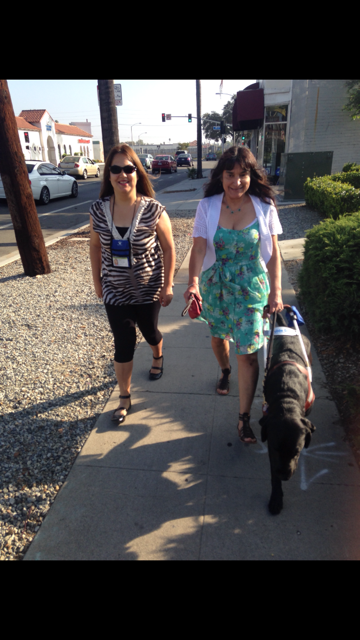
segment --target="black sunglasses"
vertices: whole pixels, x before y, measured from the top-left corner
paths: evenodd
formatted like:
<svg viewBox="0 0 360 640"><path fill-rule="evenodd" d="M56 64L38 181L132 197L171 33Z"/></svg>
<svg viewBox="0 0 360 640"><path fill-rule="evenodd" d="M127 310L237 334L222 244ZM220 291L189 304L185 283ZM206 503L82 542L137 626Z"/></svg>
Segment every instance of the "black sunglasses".
<svg viewBox="0 0 360 640"><path fill-rule="evenodd" d="M116 165L114 165L110 167L110 172L113 174L119 174L123 171L128 175L133 173L133 172L137 170L137 167L132 165L127 165L123 167Z"/></svg>

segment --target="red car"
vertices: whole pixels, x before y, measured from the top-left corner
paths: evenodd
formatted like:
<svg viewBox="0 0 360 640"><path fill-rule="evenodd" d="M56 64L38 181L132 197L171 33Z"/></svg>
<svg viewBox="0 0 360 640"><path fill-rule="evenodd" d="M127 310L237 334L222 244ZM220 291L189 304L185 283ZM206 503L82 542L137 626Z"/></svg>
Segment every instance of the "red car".
<svg viewBox="0 0 360 640"><path fill-rule="evenodd" d="M169 172L167 173L177 172L177 166L176 162L172 156L168 155L157 155L152 162L152 173L159 172Z"/></svg>

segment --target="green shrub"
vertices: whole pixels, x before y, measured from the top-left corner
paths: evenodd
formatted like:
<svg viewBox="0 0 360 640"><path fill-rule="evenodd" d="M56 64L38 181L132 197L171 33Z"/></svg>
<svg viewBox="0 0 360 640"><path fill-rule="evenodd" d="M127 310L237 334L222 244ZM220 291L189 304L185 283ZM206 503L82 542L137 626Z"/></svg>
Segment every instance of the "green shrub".
<svg viewBox="0 0 360 640"><path fill-rule="evenodd" d="M342 173L334 174L330 176L331 180L349 184L355 188L360 190L360 170L358 171L354 171Z"/></svg>
<svg viewBox="0 0 360 640"><path fill-rule="evenodd" d="M304 192L306 204L311 208L317 210L326 217L336 219L343 214L355 212L360 210L360 190L347 183L343 183L332 179L332 176L324 176L322 177L308 178L304 185Z"/></svg>
<svg viewBox="0 0 360 640"><path fill-rule="evenodd" d="M360 165L354 162L352 163L346 163L343 168L342 171L343 172L347 172L360 171Z"/></svg>
<svg viewBox="0 0 360 640"><path fill-rule="evenodd" d="M189 180L190 179L195 179L197 176L197 169L194 167L188 167L187 172Z"/></svg>
<svg viewBox="0 0 360 640"><path fill-rule="evenodd" d="M360 211L351 215L347 215L337 220L325 220L307 232L304 249L304 261L299 276L300 296L316 329L320 332L357 339L360 338Z"/></svg>

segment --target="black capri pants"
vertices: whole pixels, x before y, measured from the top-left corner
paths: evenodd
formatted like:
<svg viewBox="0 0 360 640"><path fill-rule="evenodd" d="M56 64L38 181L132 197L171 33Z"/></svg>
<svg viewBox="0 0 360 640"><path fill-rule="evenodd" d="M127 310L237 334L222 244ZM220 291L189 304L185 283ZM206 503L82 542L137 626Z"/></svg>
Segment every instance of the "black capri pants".
<svg viewBox="0 0 360 640"><path fill-rule="evenodd" d="M115 351L114 360L119 363L129 362L133 360L136 342L136 323L142 334L149 345L154 346L158 345L162 339L162 335L158 328L158 317L160 309L160 301L158 300L150 303L123 305L117 305L105 304L105 306L115 343Z"/></svg>

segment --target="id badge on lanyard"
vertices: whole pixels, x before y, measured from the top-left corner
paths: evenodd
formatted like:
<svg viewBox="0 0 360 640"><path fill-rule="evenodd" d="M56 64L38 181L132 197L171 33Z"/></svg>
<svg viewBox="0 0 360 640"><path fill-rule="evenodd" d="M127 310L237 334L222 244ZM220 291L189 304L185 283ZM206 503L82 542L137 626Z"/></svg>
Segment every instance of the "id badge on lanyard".
<svg viewBox="0 0 360 640"><path fill-rule="evenodd" d="M120 239L120 240L112 238L111 245L111 253L112 263L114 267L130 268L131 266L130 241L127 239Z"/></svg>

